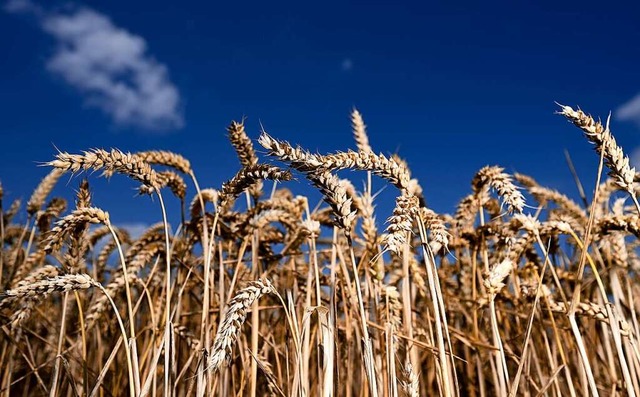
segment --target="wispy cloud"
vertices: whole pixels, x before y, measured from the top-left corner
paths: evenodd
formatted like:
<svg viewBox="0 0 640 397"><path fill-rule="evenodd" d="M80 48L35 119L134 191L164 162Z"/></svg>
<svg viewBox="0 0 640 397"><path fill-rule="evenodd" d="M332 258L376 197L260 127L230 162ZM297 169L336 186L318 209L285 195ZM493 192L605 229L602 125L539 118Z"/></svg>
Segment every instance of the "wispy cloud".
<svg viewBox="0 0 640 397"><path fill-rule="evenodd" d="M11 13L35 16L42 30L52 36L56 42L56 48L46 65L48 70L62 79L85 95L87 104L101 109L118 124L136 126L154 130L164 130L181 128L183 124L180 96L176 86L170 81L166 67L149 55L146 42L143 38L115 25L108 17L94 10L84 7L68 12L51 12L28 0L12 0L5 4L4 10Z"/></svg>
<svg viewBox="0 0 640 397"><path fill-rule="evenodd" d="M135 240L142 236L144 233L151 225L143 223L124 223L116 225L117 227L124 230L128 232L131 238Z"/></svg>
<svg viewBox="0 0 640 397"><path fill-rule="evenodd" d="M629 157L630 159L630 164L631 166L637 168L635 169L640 169L640 147L636 147L631 153Z"/></svg>
<svg viewBox="0 0 640 397"><path fill-rule="evenodd" d="M26 0L8 0L3 7L6 12L13 13L31 13L39 15L42 11L40 7L30 1Z"/></svg>
<svg viewBox="0 0 640 397"><path fill-rule="evenodd" d="M348 58L343 59L341 66L342 70L342 71L347 72L352 70L353 68L353 63L352 59Z"/></svg>
<svg viewBox="0 0 640 397"><path fill-rule="evenodd" d="M630 100L622 105L616 110L615 114L617 118L621 120L632 121L640 126L640 93Z"/></svg>

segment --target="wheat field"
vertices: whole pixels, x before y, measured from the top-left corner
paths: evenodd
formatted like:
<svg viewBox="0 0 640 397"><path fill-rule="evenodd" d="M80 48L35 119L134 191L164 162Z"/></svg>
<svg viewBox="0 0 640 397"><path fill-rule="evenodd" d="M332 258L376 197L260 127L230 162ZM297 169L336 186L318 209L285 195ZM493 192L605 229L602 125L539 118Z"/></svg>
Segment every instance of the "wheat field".
<svg viewBox="0 0 640 397"><path fill-rule="evenodd" d="M46 164L50 169L23 206L19 200L9 203L0 191L0 393L5 396L341 396L353 397L444 396L636 396L640 391L640 361L638 316L640 211L636 173L606 124L570 106L560 106L558 122L567 121L593 145L601 167L591 172L597 188L575 200L522 174L512 175L496 164L484 167L470 180L470 193L457 204L455 214L439 214L429 209L421 187L402 158L380 154L370 146L361 113L351 112L354 149L326 154L314 153L262 132L257 140L251 139L242 122L230 122L227 136L238 157L238 173L221 186L199 186L197 176L186 157L167 151L130 152L96 149L77 154L60 152ZM92 205L91 179L102 177L129 178L142 195L151 195L150 210L159 221L136 238L111 223L108 210ZM372 178L392 187L396 198L393 213L379 213ZM78 187L74 202L50 194L63 175L77 175L69 189ZM180 224L169 225L165 204L171 199L181 202ZM305 183L317 189L324 199L322 205L294 191Z"/></svg>

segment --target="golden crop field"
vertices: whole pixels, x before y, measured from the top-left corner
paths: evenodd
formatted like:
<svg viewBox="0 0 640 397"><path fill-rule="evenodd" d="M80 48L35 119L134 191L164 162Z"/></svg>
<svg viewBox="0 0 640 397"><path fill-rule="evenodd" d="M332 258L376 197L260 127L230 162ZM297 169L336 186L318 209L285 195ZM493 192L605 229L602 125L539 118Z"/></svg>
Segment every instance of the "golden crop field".
<svg viewBox="0 0 640 397"><path fill-rule="evenodd" d="M362 116L356 109L351 113L354 149L326 154L313 153L262 131L258 140L252 140L241 122L230 123L227 136L238 157L238 172L221 186L201 186L188 158L162 150L133 153L96 149L77 154L61 152L47 164L51 172L37 185L26 205L0 197L0 394L7 396L348 396L537 396L636 395L640 390L640 361L638 316L640 209L636 173L606 124L570 106L560 106L558 113L577 127L574 138L592 142L601 167L590 171L597 188L577 201L522 174L512 175L496 164L478 170L454 214L439 214L428 208L419 181L412 177L410 165L398 156L385 156L370 146ZM109 209L93 206L91 180L102 176L133 179L142 194L155 196L149 204L158 221L136 239L110 222ZM392 214L376 211L377 197L371 178L382 179L397 196ZM78 191L74 203L49 194L62 176L79 175L67 187ZM165 203L171 194L183 203L182 224L169 226ZM325 201L321 206L294 191L304 182L318 189ZM359 172L337 175L347 169Z"/></svg>

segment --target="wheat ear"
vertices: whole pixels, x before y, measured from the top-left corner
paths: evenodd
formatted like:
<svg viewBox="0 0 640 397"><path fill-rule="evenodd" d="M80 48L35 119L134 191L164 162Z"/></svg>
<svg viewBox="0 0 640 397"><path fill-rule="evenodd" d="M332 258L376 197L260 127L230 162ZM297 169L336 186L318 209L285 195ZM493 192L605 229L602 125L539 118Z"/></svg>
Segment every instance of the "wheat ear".
<svg viewBox="0 0 640 397"><path fill-rule="evenodd" d="M44 250L48 252L59 249L66 235L77 226L85 223L102 224L108 224L109 220L109 214L101 209L89 207L91 208L80 208L75 210L70 214L59 220L51 231L46 243Z"/></svg>
<svg viewBox="0 0 640 397"><path fill-rule="evenodd" d="M359 151L369 152L372 151L371 148L366 130L366 126L363 119L362 114L358 110L354 108L351 113L351 119L353 135L356 142L356 145Z"/></svg>
<svg viewBox="0 0 640 397"><path fill-rule="evenodd" d="M40 210L46 199L49 194L63 173L63 171L58 169L54 169L49 172L49 174L43 178L32 194L30 198L27 203L27 210L28 214L32 216Z"/></svg>
<svg viewBox="0 0 640 397"><path fill-rule="evenodd" d="M248 283L246 287L240 290L230 301L224 314L216 335L208 363L207 369L215 371L221 368L224 363L230 360L231 355L234 344L245 321L247 311L253 304L257 300L264 295L273 293L276 291L268 279L260 279L259 280Z"/></svg>
<svg viewBox="0 0 640 397"><path fill-rule="evenodd" d="M192 171L190 162L181 155L168 151L163 151L156 150L152 151L148 151L138 152L133 155L149 164L157 164L173 168L185 174L190 174Z"/></svg>
<svg viewBox="0 0 640 397"><path fill-rule="evenodd" d="M493 166L485 166L475 175L472 181L472 185L474 193L478 194L491 188L495 190L501 198L503 202L507 207L510 213L522 213L525 202L523 195L513 183L510 175L503 172L503 167Z"/></svg>
<svg viewBox="0 0 640 397"><path fill-rule="evenodd" d="M590 142L594 144L596 152L603 155L605 163L610 170L610 176L615 179L619 186L635 197L634 185L635 169L629 166L629 159L623 152L622 148L618 145L609 128L609 120L607 120L607 125L604 127L600 121L596 121L589 115L579 109L575 110L569 106L560 105L561 109L558 113L564 116L570 121L584 132L585 136Z"/></svg>
<svg viewBox="0 0 640 397"><path fill-rule="evenodd" d="M137 156L114 149L107 151L100 149L92 149L94 150L84 152L80 155L76 155L62 152L57 155L55 160L46 164L58 169L75 173L83 171L96 170L94 171L102 170L105 176L109 176L115 172L124 174L138 181L155 188L158 184L158 178L156 172L152 170L149 164Z"/></svg>

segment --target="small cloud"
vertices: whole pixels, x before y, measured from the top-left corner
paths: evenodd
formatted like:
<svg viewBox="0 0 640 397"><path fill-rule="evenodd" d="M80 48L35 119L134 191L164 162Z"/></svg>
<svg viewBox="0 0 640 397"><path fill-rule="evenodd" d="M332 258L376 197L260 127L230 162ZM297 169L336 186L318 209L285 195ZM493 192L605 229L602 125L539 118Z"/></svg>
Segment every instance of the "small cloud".
<svg viewBox="0 0 640 397"><path fill-rule="evenodd" d="M143 38L113 24L107 16L88 8L81 8L65 13L49 12L27 0L10 0L4 7L5 11L12 13L29 14L37 17L42 30L52 36L56 42L56 49L46 64L48 70L85 95L87 104L101 109L120 125L132 125L149 129L162 130L181 128L183 123L179 92L168 76L167 68L148 54L146 42Z"/></svg>
<svg viewBox="0 0 640 397"><path fill-rule="evenodd" d="M351 71L353 67L353 63L352 59L348 58L345 58L342 62L341 66L342 70L342 71L346 72Z"/></svg>
<svg viewBox="0 0 640 397"><path fill-rule="evenodd" d="M636 147L631 153L630 158L630 165L638 170L640 170L640 147Z"/></svg>
<svg viewBox="0 0 640 397"><path fill-rule="evenodd" d="M621 120L634 122L640 126L640 93L633 98L619 107L614 114Z"/></svg>
<svg viewBox="0 0 640 397"><path fill-rule="evenodd" d="M151 225L143 223L123 223L117 225L117 227L128 232L132 240L135 240L141 237L144 233L144 232L148 230Z"/></svg>
<svg viewBox="0 0 640 397"><path fill-rule="evenodd" d="M10 0L5 3L3 8L5 12L12 13L29 13L39 15L42 13L42 9L37 5L28 0Z"/></svg>

